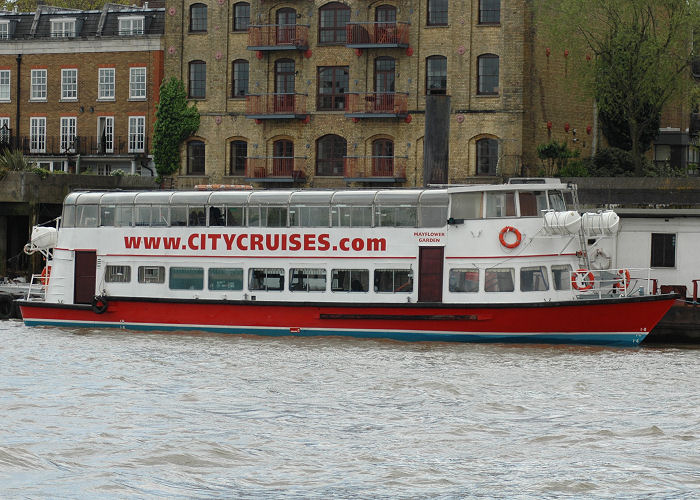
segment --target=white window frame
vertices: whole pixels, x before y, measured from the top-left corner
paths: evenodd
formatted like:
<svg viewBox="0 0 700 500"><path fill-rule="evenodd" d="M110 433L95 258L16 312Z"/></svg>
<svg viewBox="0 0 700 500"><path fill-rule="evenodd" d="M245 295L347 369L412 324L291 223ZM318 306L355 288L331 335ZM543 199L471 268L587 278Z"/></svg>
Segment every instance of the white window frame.
<svg viewBox="0 0 700 500"><path fill-rule="evenodd" d="M46 117L30 117L30 153L46 153Z"/></svg>
<svg viewBox="0 0 700 500"><path fill-rule="evenodd" d="M51 19L51 37L76 37L76 18L57 18L55 19Z"/></svg>
<svg viewBox="0 0 700 500"><path fill-rule="evenodd" d="M61 100L68 101L68 100L73 101L78 100L78 69L76 68L61 69Z"/></svg>
<svg viewBox="0 0 700 500"><path fill-rule="evenodd" d="M10 128L10 117L0 117L0 142L9 143L11 135ZM7 126L3 133L3 126Z"/></svg>
<svg viewBox="0 0 700 500"><path fill-rule="evenodd" d="M10 37L10 21L0 21L0 39L9 39Z"/></svg>
<svg viewBox="0 0 700 500"><path fill-rule="evenodd" d="M145 116L129 116L128 139L128 153L139 152L145 152Z"/></svg>
<svg viewBox="0 0 700 500"><path fill-rule="evenodd" d="M130 71L129 98L132 99L145 100L147 96L146 93L146 67L132 67Z"/></svg>
<svg viewBox="0 0 700 500"><path fill-rule="evenodd" d="M0 70L0 102L10 102L11 71L9 70Z"/></svg>
<svg viewBox="0 0 700 500"><path fill-rule="evenodd" d="M115 68L112 67L108 68L98 68L98 100L115 100Z"/></svg>
<svg viewBox="0 0 700 500"><path fill-rule="evenodd" d="M104 153L114 153L114 116L100 116L97 120L97 135L98 141L101 141L102 133L100 129L100 122L104 121L105 142L104 147Z"/></svg>
<svg viewBox="0 0 700 500"><path fill-rule="evenodd" d="M118 17L118 34L123 36L124 35L144 35L144 16L126 16L124 17Z"/></svg>
<svg viewBox="0 0 700 500"><path fill-rule="evenodd" d="M60 117L60 153L75 153L75 140L77 133L77 117Z"/></svg>
<svg viewBox="0 0 700 500"><path fill-rule="evenodd" d="M47 101L47 69L31 69L31 86L30 101Z"/></svg>

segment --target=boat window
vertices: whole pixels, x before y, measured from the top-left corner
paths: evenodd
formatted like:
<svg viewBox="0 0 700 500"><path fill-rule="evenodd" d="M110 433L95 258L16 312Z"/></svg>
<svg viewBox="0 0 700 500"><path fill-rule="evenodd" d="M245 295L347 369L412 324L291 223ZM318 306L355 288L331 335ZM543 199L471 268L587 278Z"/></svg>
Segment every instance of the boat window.
<svg viewBox="0 0 700 500"><path fill-rule="evenodd" d="M326 269L315 269L293 268L290 270L289 287L289 291L326 291Z"/></svg>
<svg viewBox="0 0 700 500"><path fill-rule="evenodd" d="M249 216L248 225L252 227L286 227L287 223L287 207L258 205L249 207Z"/></svg>
<svg viewBox="0 0 700 500"><path fill-rule="evenodd" d="M549 289L549 285L547 275L547 271L545 266L535 266L531 267L524 267L520 269L520 290L524 292L537 291L545 291Z"/></svg>
<svg viewBox="0 0 700 500"><path fill-rule="evenodd" d="M329 206L306 206L298 205L296 206L290 206L289 211L290 227L329 227Z"/></svg>
<svg viewBox="0 0 700 500"><path fill-rule="evenodd" d="M447 215L447 205L439 206L429 206L421 204L419 208L420 216L419 227L441 227L446 225Z"/></svg>
<svg viewBox="0 0 700 500"><path fill-rule="evenodd" d="M372 206L334 206L331 210L331 221L333 227L372 227Z"/></svg>
<svg viewBox="0 0 700 500"><path fill-rule="evenodd" d="M237 227L245 225L245 214L244 207L240 206L226 206L226 225L231 227L235 226Z"/></svg>
<svg viewBox="0 0 700 500"><path fill-rule="evenodd" d="M335 292L367 292L369 289L369 271L360 269L335 269L331 271L331 290Z"/></svg>
<svg viewBox="0 0 700 500"><path fill-rule="evenodd" d="M139 283L146 283L161 284L165 282L165 267L161 266L139 266L138 271L138 279Z"/></svg>
<svg viewBox="0 0 700 500"><path fill-rule="evenodd" d="M417 218L417 206L379 206L377 212L377 226L390 227L415 227Z"/></svg>
<svg viewBox="0 0 700 500"><path fill-rule="evenodd" d="M479 270L476 268L458 268L454 269L450 269L449 276L449 292L464 292L471 293L478 292L479 286Z"/></svg>
<svg viewBox="0 0 700 500"><path fill-rule="evenodd" d="M514 192L486 192L486 218L507 217L512 217L516 216Z"/></svg>
<svg viewBox="0 0 700 500"><path fill-rule="evenodd" d="M151 226L169 226L169 206L163 205L153 205L151 208Z"/></svg>
<svg viewBox="0 0 700 500"><path fill-rule="evenodd" d="M249 290L280 291L284 290L284 269L278 268L257 268L249 270Z"/></svg>
<svg viewBox="0 0 700 500"><path fill-rule="evenodd" d="M75 227L75 205L64 205L62 217L61 222L61 227L70 228Z"/></svg>
<svg viewBox="0 0 700 500"><path fill-rule="evenodd" d="M572 267L569 265L554 265L551 266L553 282L553 288L556 290L571 290L571 285Z"/></svg>
<svg viewBox="0 0 700 500"><path fill-rule="evenodd" d="M487 292L514 292L514 269L510 268L493 268L485 270L485 285L484 290Z"/></svg>
<svg viewBox="0 0 700 500"><path fill-rule="evenodd" d="M203 206L188 206L188 226L206 226L206 219L205 210Z"/></svg>
<svg viewBox="0 0 700 500"><path fill-rule="evenodd" d="M100 206L100 223L99 221L100 226L115 226L114 220L116 207L113 205L109 205L107 206Z"/></svg>
<svg viewBox="0 0 700 500"><path fill-rule="evenodd" d="M105 271L105 282L114 283L129 283L131 280L131 267L122 265L107 265Z"/></svg>
<svg viewBox="0 0 700 500"><path fill-rule="evenodd" d="M204 274L204 269L196 267L171 267L169 274L169 288L177 290L203 290Z"/></svg>
<svg viewBox="0 0 700 500"><path fill-rule="evenodd" d="M182 205L173 205L170 210L170 214L171 226L186 226L188 218L187 213L187 207Z"/></svg>
<svg viewBox="0 0 700 500"><path fill-rule="evenodd" d="M117 205L115 211L115 226L122 227L130 227L134 225L133 218L133 206L129 205Z"/></svg>
<svg viewBox="0 0 700 500"><path fill-rule="evenodd" d="M520 214L522 217L533 216L541 216L543 212L547 210L547 206L545 192L541 191L520 191L519 196Z"/></svg>
<svg viewBox="0 0 700 500"><path fill-rule="evenodd" d="M97 218L98 213L98 209L97 205L77 205L77 227L97 227L98 223Z"/></svg>
<svg viewBox="0 0 700 500"><path fill-rule="evenodd" d="M210 268L208 271L208 290L243 290L243 268Z"/></svg>
<svg viewBox="0 0 700 500"><path fill-rule="evenodd" d="M223 207L214 206L209 208L209 226L225 226L225 212Z"/></svg>
<svg viewBox="0 0 700 500"><path fill-rule="evenodd" d="M413 291L413 280L412 271L409 269L377 269L374 273L374 288L376 292L401 293L409 293Z"/></svg>
<svg viewBox="0 0 700 500"><path fill-rule="evenodd" d="M451 206L450 217L457 219L474 219L481 218L482 214L482 192L470 192L466 193L455 193L451 195Z"/></svg>
<svg viewBox="0 0 700 500"><path fill-rule="evenodd" d="M151 220L151 207L147 205L145 206L134 206L135 212L135 226L150 226Z"/></svg>
<svg viewBox="0 0 700 500"><path fill-rule="evenodd" d="M560 191L548 191L549 204L549 208L550 208L556 211L566 211L566 206L563 195Z"/></svg>

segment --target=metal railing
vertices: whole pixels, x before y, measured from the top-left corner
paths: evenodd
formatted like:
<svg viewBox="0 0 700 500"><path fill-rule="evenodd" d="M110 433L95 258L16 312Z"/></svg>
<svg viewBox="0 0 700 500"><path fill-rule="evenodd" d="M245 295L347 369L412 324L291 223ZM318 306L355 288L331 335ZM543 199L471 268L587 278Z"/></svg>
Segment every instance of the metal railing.
<svg viewBox="0 0 700 500"><path fill-rule="evenodd" d="M408 93L384 92L372 92L368 93L349 93L345 94L347 99L346 108L346 114L386 115L401 116L406 115L408 110L407 97L408 99Z"/></svg>
<svg viewBox="0 0 700 500"><path fill-rule="evenodd" d="M405 180L406 174L407 157L383 156L368 156L364 157L358 156L344 157L344 177L347 179L367 179L371 178L384 179Z"/></svg>
<svg viewBox="0 0 700 500"><path fill-rule="evenodd" d="M250 157L246 159L245 177L248 179L270 179L268 180L282 179L292 181L300 181L305 180L306 176L305 171L307 157L284 157L274 156L272 157Z"/></svg>
<svg viewBox="0 0 700 500"><path fill-rule="evenodd" d="M249 25L248 30L248 48L254 50L263 50L267 49L272 50L282 48L304 50L308 48L308 39L309 25Z"/></svg>
<svg viewBox="0 0 700 500"><path fill-rule="evenodd" d="M371 47L392 46L407 47L409 43L409 31L410 23L404 22L354 22L346 24L346 45L352 47Z"/></svg>
<svg viewBox="0 0 700 500"><path fill-rule="evenodd" d="M246 95L246 115L258 116L291 115L306 115L306 101L307 95L298 93L267 93L269 94Z"/></svg>
<svg viewBox="0 0 700 500"><path fill-rule="evenodd" d="M139 147L133 148L129 146L129 136L114 136L110 142L95 136L78 136L68 143L57 136L45 137L43 141L37 141L28 136L19 136L18 141L18 148L26 155L92 155L120 155L149 154L149 138L145 137Z"/></svg>

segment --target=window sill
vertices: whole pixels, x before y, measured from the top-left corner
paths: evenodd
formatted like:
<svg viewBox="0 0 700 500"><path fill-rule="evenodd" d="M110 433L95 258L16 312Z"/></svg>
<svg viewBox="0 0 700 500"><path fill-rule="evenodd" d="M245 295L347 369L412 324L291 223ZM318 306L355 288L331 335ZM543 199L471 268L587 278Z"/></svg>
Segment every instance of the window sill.
<svg viewBox="0 0 700 500"><path fill-rule="evenodd" d="M145 97L141 97L133 98L135 97L131 97L127 100L130 102L143 102L147 101L147 98Z"/></svg>
<svg viewBox="0 0 700 500"><path fill-rule="evenodd" d="M30 104L31 103L48 102L46 98L41 99L37 98L33 98L35 99L29 99ZM1 101L4 102L10 102L8 101Z"/></svg>
<svg viewBox="0 0 700 500"><path fill-rule="evenodd" d="M496 93L497 94L477 94L476 97L479 98L491 98L491 99L500 97L500 94Z"/></svg>
<svg viewBox="0 0 700 500"><path fill-rule="evenodd" d="M426 24L425 28L427 29L440 28L448 28L451 26L448 24Z"/></svg>
<svg viewBox="0 0 700 500"><path fill-rule="evenodd" d="M78 98L62 98L58 101L61 102L78 102Z"/></svg>
<svg viewBox="0 0 700 500"><path fill-rule="evenodd" d="M98 98L97 97L96 102L114 102L117 100L113 97L109 98Z"/></svg>

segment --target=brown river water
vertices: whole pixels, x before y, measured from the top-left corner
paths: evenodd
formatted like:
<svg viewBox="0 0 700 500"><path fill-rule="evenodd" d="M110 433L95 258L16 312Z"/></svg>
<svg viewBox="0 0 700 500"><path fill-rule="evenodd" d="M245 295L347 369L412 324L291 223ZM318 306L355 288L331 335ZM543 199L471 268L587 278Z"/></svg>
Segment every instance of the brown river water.
<svg viewBox="0 0 700 500"><path fill-rule="evenodd" d="M347 339L144 333L104 330L25 327L19 320L0 321L0 498L582 498L700 498L700 349L662 348L618 348L484 344L417 343Z"/></svg>

